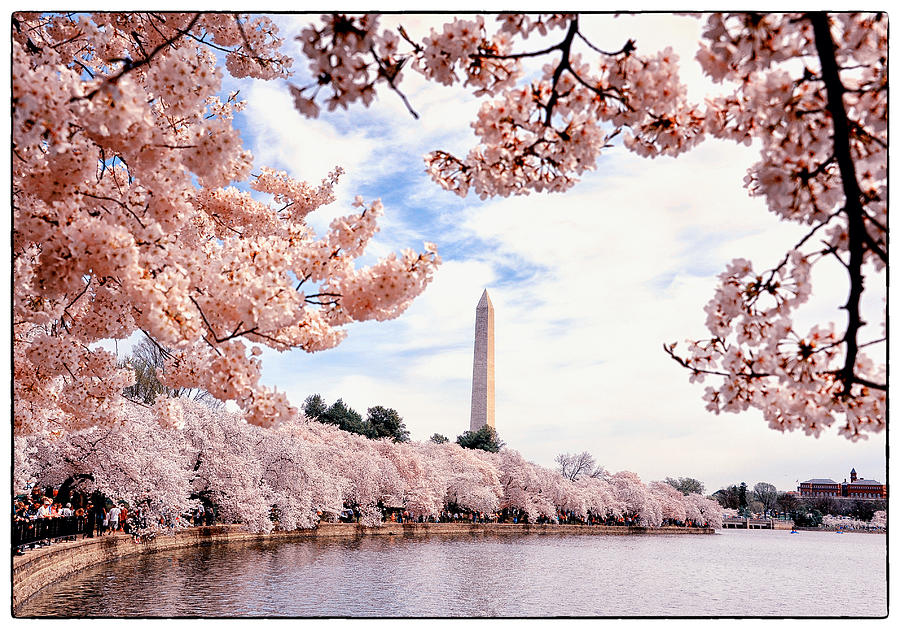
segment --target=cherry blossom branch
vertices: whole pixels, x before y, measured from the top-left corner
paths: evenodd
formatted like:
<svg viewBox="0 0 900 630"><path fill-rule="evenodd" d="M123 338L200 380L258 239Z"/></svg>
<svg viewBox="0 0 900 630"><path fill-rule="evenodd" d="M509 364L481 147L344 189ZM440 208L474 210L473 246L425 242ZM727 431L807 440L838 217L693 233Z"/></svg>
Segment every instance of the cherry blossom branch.
<svg viewBox="0 0 900 630"><path fill-rule="evenodd" d="M148 64L158 54L173 44L190 31L200 18L202 13L197 12L184 30L179 29L175 29L176 34L161 43L156 47L144 58L135 62L129 59L114 59L110 61L124 61L124 66L118 73L111 77L106 78L106 83L116 84L122 77L133 70ZM91 100L103 87L99 86L81 98Z"/></svg>
<svg viewBox="0 0 900 630"><path fill-rule="evenodd" d="M404 27L401 24L398 28L398 31L403 39L409 43L412 46L415 53L421 53L423 49L422 49L421 45L414 41L408 34Z"/></svg>
<svg viewBox="0 0 900 630"><path fill-rule="evenodd" d="M212 336L214 340L218 341L217 335L202 309L196 300L193 296L187 296L190 300L195 306L200 314L209 332ZM210 343L207 338L207 343L212 347L218 352L218 349Z"/></svg>
<svg viewBox="0 0 900 630"><path fill-rule="evenodd" d="M338 304L343 295L339 293L322 292L305 296L305 301L312 304L321 305L329 305ZM327 301L316 300L311 298L319 298L322 297L333 297L337 299Z"/></svg>
<svg viewBox="0 0 900 630"><path fill-rule="evenodd" d="M870 222L878 228L882 233L887 233L887 228L883 224L873 217L863 208L864 217L865 215L866 220Z"/></svg>
<svg viewBox="0 0 900 630"><path fill-rule="evenodd" d="M867 229L863 228L861 238L865 243L867 248L882 260L886 265L888 262L888 254L886 250L882 248L880 243L876 242ZM878 223L866 215L867 220L869 220L883 231L886 232Z"/></svg>
<svg viewBox="0 0 900 630"><path fill-rule="evenodd" d="M63 310L67 312L69 308L75 304L87 291L90 286L92 278L90 275L84 287L73 300L70 301Z"/></svg>
<svg viewBox="0 0 900 630"><path fill-rule="evenodd" d="M258 334L258 327L254 327L243 331L239 331L243 325L241 321L236 327L232 333L225 337L219 338L199 304L192 295L188 297L194 304L200 313L203 320L211 336L216 343L221 344L236 338L250 334Z"/></svg>
<svg viewBox="0 0 900 630"><path fill-rule="evenodd" d="M306 346L302 344L298 345L289 343L281 340L268 334L260 332L257 329L247 334L249 339L252 334L252 336L261 338L270 342L276 346L286 348L298 348L306 351ZM300 327L304 327L306 323L302 323Z"/></svg>
<svg viewBox="0 0 900 630"><path fill-rule="evenodd" d="M769 373L745 372L741 372L731 373L713 370L704 369L691 365L689 361L676 354L674 349L678 342L667 345L663 342L663 349L670 357L682 366L690 370L695 373L735 378L733 377L751 379L769 377L775 376L775 374Z"/></svg>
<svg viewBox="0 0 900 630"><path fill-rule="evenodd" d="M577 17L572 19L564 40L560 43L559 48L562 58L559 64L553 74L551 84L551 95L545 107L545 126L551 126L552 116L552 111L559 99L559 93L557 88L561 75L566 68L572 71L569 60L571 45L578 30L578 22Z"/></svg>
<svg viewBox="0 0 900 630"><path fill-rule="evenodd" d="M74 59L74 63L75 63L83 69L91 78L91 79L95 78L95 74L85 65L80 61L78 59Z"/></svg>
<svg viewBox="0 0 900 630"><path fill-rule="evenodd" d="M881 391L887 391L887 384L875 382L861 377L854 373L847 377L845 375L845 369L825 372L823 373L833 375L844 383L844 395L849 395L850 386L854 384L858 384Z"/></svg>
<svg viewBox="0 0 900 630"><path fill-rule="evenodd" d="M307 281L312 277L312 273L308 273L301 279L300 279L295 289L295 290L299 290L303 284Z"/></svg>
<svg viewBox="0 0 900 630"><path fill-rule="evenodd" d="M887 341L887 337L882 337L882 338L859 344L859 349L880 343L883 343Z"/></svg>
<svg viewBox="0 0 900 630"><path fill-rule="evenodd" d="M569 27L562 41L539 51L503 54L485 53L473 53L468 56L475 58L483 58L503 60L512 60L542 56L558 50L561 54L561 58L552 76L551 85L551 96L547 103L542 105L545 110L544 126L551 127L552 112L561 95L558 91L557 87L563 72L567 70L578 83L599 96L606 98L613 98L625 104L619 95L606 92L591 84L578 74L570 63L571 47L575 37L579 36L590 48L601 54L609 56L617 56L621 54L629 54L635 49L633 40L628 40L619 51L609 53L601 50L593 45L580 33L578 17L574 16L570 21Z"/></svg>
<svg viewBox="0 0 900 630"><path fill-rule="evenodd" d="M804 236L786 253L784 257L778 265L768 271L769 276L765 284L770 283L777 272L784 268L788 261L792 252L797 251L820 229L828 224L834 218L843 212L839 210L833 213L814 227Z"/></svg>
<svg viewBox="0 0 900 630"><path fill-rule="evenodd" d="M141 331L145 336L166 358L172 358L174 355L168 350L157 342L145 329L141 328Z"/></svg>
<svg viewBox="0 0 900 630"><path fill-rule="evenodd" d="M370 46L370 52L375 60L379 68L379 72L386 80L390 88L399 96L409 112L415 119L419 119L419 114L414 110L406 96L395 84L395 79L405 62L405 60L399 61L394 68L389 70L384 64L379 56L376 52L374 46Z"/></svg>
<svg viewBox="0 0 900 630"><path fill-rule="evenodd" d="M603 55L612 57L624 54L629 54L636 50L635 41L629 38L619 51L611 52L607 52L600 49L593 44L579 31L577 34L580 39L590 48L596 52Z"/></svg>
<svg viewBox="0 0 900 630"><path fill-rule="evenodd" d="M146 228L146 225L141 220L127 204L119 200L111 198L106 196L96 195L80 191L76 191L76 193L91 198L101 201L109 201L117 204L135 219L142 228Z"/></svg>
<svg viewBox="0 0 900 630"><path fill-rule="evenodd" d="M229 230L241 237L243 236L243 233L233 227L226 224L217 213L208 213L207 215L217 224L224 228Z"/></svg>
<svg viewBox="0 0 900 630"><path fill-rule="evenodd" d="M517 53L510 53L506 54L482 52L469 54L470 58L485 59L512 60L518 59L538 57L552 52L558 50L562 50L563 41L541 50ZM570 25L570 32L566 37L570 37L572 27Z"/></svg>
<svg viewBox="0 0 900 630"><path fill-rule="evenodd" d="M230 53L239 55L256 61L264 67L269 64L277 64L278 60L274 58L268 59L262 57L255 52L244 30L243 25L239 18L239 16L235 15L235 22L241 35L245 45L251 54L249 55L242 53L238 50L233 50L225 49ZM210 43L202 42L207 45L213 45ZM192 37L196 38L194 35L189 35Z"/></svg>
<svg viewBox="0 0 900 630"><path fill-rule="evenodd" d="M134 404L147 409L153 409L153 407L137 400L129 397L122 394L122 398L127 401Z"/></svg>

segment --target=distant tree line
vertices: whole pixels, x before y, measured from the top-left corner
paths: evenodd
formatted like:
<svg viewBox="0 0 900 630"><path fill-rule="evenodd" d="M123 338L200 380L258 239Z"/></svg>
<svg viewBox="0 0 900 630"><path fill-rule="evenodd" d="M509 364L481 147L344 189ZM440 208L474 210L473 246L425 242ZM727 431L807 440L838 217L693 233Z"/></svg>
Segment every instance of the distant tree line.
<svg viewBox="0 0 900 630"><path fill-rule="evenodd" d="M774 485L764 482L756 483L751 491L744 481L739 484L732 484L713 493L711 497L717 500L723 507L737 510L741 512L767 514L778 513L789 514L797 526L816 526L822 522L823 515L847 516L863 521L869 521L876 511L886 510L886 501L882 500L843 499L832 497L801 497L785 492L779 492Z"/></svg>
<svg viewBox="0 0 900 630"><path fill-rule="evenodd" d="M604 467L598 464L593 456L587 450L580 453L562 453L556 456L555 461L557 465L556 470L564 477L572 481L587 477L606 479L610 476ZM704 483L694 478L688 477L675 478L667 477L662 481L675 488L685 496L693 494L703 495L705 491Z"/></svg>
<svg viewBox="0 0 900 630"><path fill-rule="evenodd" d="M380 406L371 407L367 409L367 416L364 420L359 413L347 405L340 398L329 407L318 393L307 397L303 405L303 412L308 418L322 423L335 425L343 430L361 435L371 439L390 438L395 442L407 442L411 438L403 420L396 410Z"/></svg>
<svg viewBox="0 0 900 630"><path fill-rule="evenodd" d="M340 399L329 406L319 393L306 397L302 407L304 414L310 419L326 424L336 425L342 430L361 435L371 439L390 438L395 442L409 442L410 434L398 412L394 409L378 406L368 408L366 419ZM477 449L496 453L505 445L493 427L486 425L477 431L466 431L457 437L456 442L464 448ZM429 440L439 444L448 442L450 438L435 432Z"/></svg>

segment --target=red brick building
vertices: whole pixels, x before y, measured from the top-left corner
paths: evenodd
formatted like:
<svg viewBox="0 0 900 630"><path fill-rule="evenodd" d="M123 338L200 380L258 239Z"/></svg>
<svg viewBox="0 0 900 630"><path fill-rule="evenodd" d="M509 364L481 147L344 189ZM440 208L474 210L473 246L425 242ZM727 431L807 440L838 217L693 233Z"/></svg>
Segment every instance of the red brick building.
<svg viewBox="0 0 900 630"><path fill-rule="evenodd" d="M801 497L841 497L841 484L829 478L815 478L800 483L798 490Z"/></svg>
<svg viewBox="0 0 900 630"><path fill-rule="evenodd" d="M869 479L858 479L855 469L851 470L850 483L843 484L842 487L845 493L841 496L846 496L852 498L862 498L883 499L887 499L886 486L878 481Z"/></svg>
<svg viewBox="0 0 900 630"><path fill-rule="evenodd" d="M845 479L842 484L829 478L815 478L800 483L798 490L801 497L826 497L864 499L887 499L886 485L876 480L858 478L855 468L850 471L850 483Z"/></svg>

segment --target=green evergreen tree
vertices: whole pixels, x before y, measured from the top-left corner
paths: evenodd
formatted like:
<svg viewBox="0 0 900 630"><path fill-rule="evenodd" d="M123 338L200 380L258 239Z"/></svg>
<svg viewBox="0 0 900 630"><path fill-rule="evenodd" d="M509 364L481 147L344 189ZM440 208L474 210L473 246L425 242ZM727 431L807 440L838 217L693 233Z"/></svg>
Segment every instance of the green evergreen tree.
<svg viewBox="0 0 900 630"><path fill-rule="evenodd" d="M364 420L360 414L350 407L341 398L329 406L319 394L314 394L307 397L302 407L304 414L309 418L327 424L333 424L343 430L361 435L371 439L390 437L396 442L407 442L410 438L410 434L403 420L396 410L380 406L370 407L367 411L368 417Z"/></svg>
<svg viewBox="0 0 900 630"><path fill-rule="evenodd" d="M314 420L320 418L327 410L327 406L323 398L318 394L313 394L306 398L302 407L304 414L309 418Z"/></svg>
<svg viewBox="0 0 900 630"><path fill-rule="evenodd" d="M410 435L402 419L396 410L383 407L383 406L370 407L367 411L367 428L372 438L390 437L395 442L406 442L410 440Z"/></svg>
<svg viewBox="0 0 900 630"><path fill-rule="evenodd" d="M506 444L498 438L499 436L494 428L486 424L476 432L468 431L457 437L456 443L465 448L485 450L491 452L497 452Z"/></svg>
<svg viewBox="0 0 900 630"><path fill-rule="evenodd" d="M338 399L317 419L321 422L336 425L343 430L359 434L368 436L369 432L361 415L353 409L345 404L342 399Z"/></svg>

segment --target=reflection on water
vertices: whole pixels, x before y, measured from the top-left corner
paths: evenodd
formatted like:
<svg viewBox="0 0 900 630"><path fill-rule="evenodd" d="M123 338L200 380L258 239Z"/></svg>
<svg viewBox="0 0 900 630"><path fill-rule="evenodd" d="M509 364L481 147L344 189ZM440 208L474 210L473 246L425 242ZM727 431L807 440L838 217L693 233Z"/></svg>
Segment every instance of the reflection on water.
<svg viewBox="0 0 900 630"><path fill-rule="evenodd" d="M886 612L886 543L884 535L805 532L728 530L714 536L467 536L412 538L388 537L207 546L129 558L86 570L39 593L22 608L20 616L180 617L311 616L885 616Z"/></svg>

